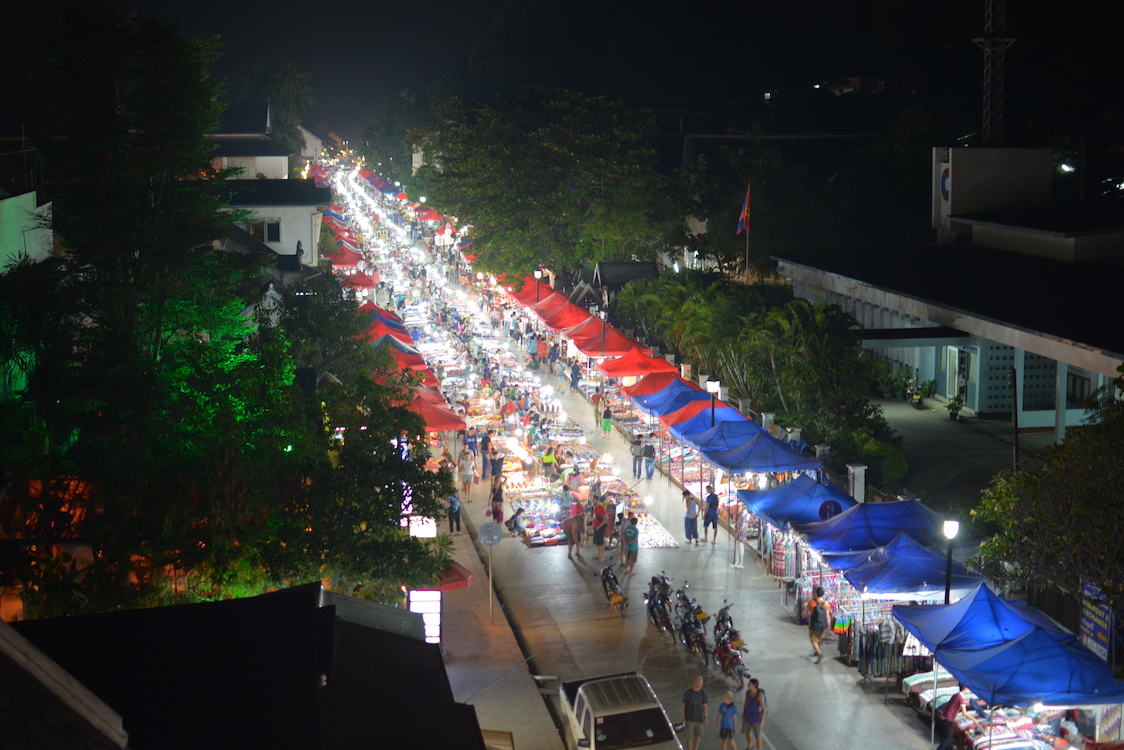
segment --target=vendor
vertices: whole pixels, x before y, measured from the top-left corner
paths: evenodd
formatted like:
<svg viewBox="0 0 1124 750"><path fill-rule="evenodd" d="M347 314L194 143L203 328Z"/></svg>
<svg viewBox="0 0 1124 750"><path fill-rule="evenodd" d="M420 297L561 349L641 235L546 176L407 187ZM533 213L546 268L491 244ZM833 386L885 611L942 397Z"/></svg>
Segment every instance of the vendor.
<svg viewBox="0 0 1124 750"><path fill-rule="evenodd" d="M967 713L969 688L961 682L958 692L951 697L941 708L937 709L936 718L936 733L939 743L937 750L950 750L955 737L957 719L962 716L971 720L973 725L978 727L978 721Z"/></svg>

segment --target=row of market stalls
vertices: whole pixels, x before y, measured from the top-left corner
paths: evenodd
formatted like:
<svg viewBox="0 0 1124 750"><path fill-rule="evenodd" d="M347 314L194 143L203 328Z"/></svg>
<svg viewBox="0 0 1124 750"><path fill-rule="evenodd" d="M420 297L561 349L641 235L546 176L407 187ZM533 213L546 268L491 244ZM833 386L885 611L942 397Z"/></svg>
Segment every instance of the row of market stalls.
<svg viewBox="0 0 1124 750"><path fill-rule="evenodd" d="M1018 602L1005 602L987 587L982 577L952 558L942 516L916 500L863 505L820 476L820 463L678 374L677 368L541 283L528 279L522 291L508 293L548 330L568 340L577 351L591 358L601 376L581 382L587 394L596 389L604 393L618 427L630 435L659 440L659 470L686 489L726 485L722 514L735 530L746 527L769 571L786 586L795 619L804 623L814 587L824 586L840 656L858 668L864 679L902 677L905 695L919 710L932 712L964 683L989 708L975 727L964 719L958 727L967 747L1013 749L1069 746L1061 736L1082 732L1101 741L1119 739L1124 688L1104 662L1048 617ZM970 543L955 544L957 558L970 557ZM601 332L613 345L600 348ZM947 589L951 604L943 604Z"/></svg>

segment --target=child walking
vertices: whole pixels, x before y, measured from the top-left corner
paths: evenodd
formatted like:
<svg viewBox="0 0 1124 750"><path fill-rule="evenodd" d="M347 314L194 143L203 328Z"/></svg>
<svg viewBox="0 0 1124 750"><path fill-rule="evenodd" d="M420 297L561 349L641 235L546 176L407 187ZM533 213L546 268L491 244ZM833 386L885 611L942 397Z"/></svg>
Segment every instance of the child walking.
<svg viewBox="0 0 1124 750"><path fill-rule="evenodd" d="M735 737L738 709L734 701L734 696L732 692L727 691L724 695L721 703L718 708L719 724L720 750L726 750L728 742L730 750L736 750L736 741Z"/></svg>

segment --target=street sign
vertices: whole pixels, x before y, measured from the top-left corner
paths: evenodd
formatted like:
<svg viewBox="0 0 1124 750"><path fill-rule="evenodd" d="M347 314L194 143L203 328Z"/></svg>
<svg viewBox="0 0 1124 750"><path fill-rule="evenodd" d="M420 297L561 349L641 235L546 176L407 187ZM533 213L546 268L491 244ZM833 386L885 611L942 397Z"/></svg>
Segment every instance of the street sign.
<svg viewBox="0 0 1124 750"><path fill-rule="evenodd" d="M499 543L504 538L504 528L499 524L489 521L480 526L477 533L479 541L484 545L490 547Z"/></svg>

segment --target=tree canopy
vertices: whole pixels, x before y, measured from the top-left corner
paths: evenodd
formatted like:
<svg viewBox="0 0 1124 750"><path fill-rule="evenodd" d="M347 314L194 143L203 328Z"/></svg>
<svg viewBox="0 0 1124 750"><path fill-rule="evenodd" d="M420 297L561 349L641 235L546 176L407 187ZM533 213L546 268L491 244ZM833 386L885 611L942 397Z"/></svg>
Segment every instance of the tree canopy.
<svg viewBox="0 0 1124 750"><path fill-rule="evenodd" d="M24 258L0 274L0 356L27 376L17 404L4 410L5 445L23 444L4 456L7 519L18 519L17 538L0 565L3 583L20 583L31 616L250 594L289 583L332 578L340 587L378 590L431 581L445 559L433 544L409 536L402 523L410 512L439 516L450 477L424 470L427 451L422 418L406 409L411 381L370 350L363 333L368 321L330 273L289 294L278 327L248 313L267 285L263 259L213 248L236 215L218 201L223 175L211 173L207 138L222 112L215 102L221 86L205 72L218 49L213 40L185 41L169 25L110 11L74 11L51 41L51 91L67 120L60 138L41 142L45 168L58 185L52 225L63 251L35 264ZM297 366L332 375L324 387L308 395L294 382Z"/></svg>
<svg viewBox="0 0 1124 750"><path fill-rule="evenodd" d="M539 267L569 268L584 260L651 259L663 246L676 221L664 202L665 193L652 165L654 156L643 140L652 127L647 117L608 100L562 91L529 87L493 103L472 105L458 99L447 100L435 114L433 124L412 134L428 165L418 172L432 204L474 226L474 253L481 270L520 273Z"/></svg>
<svg viewBox="0 0 1124 750"><path fill-rule="evenodd" d="M1007 471L994 478L973 515L998 529L981 547L976 561L999 580L1013 585L1040 588L1055 586L1078 596L1086 583L1096 584L1109 602L1118 607L1124 604L1124 505L1121 501L1121 489L1124 485L1124 402L1110 403L1099 422L1067 431L1065 442L1048 450L1038 467L1015 472Z"/></svg>

